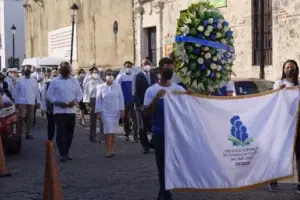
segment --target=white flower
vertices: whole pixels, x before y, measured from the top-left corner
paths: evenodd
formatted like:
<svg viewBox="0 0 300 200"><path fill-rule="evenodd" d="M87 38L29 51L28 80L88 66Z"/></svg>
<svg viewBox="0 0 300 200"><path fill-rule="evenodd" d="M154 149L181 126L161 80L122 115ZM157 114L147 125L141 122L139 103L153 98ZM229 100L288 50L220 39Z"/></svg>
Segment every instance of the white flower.
<svg viewBox="0 0 300 200"><path fill-rule="evenodd" d="M202 26L198 26L197 30L200 32L203 32L205 28Z"/></svg>
<svg viewBox="0 0 300 200"><path fill-rule="evenodd" d="M222 68L221 65L218 65L217 67L217 71L221 71Z"/></svg>
<svg viewBox="0 0 300 200"><path fill-rule="evenodd" d="M225 61L223 60L220 61L222 62L220 63L225 64Z"/></svg>
<svg viewBox="0 0 300 200"><path fill-rule="evenodd" d="M213 24L214 21L213 18L209 18L208 21L209 24Z"/></svg>
<svg viewBox="0 0 300 200"><path fill-rule="evenodd" d="M216 74L217 79L218 77L219 79L221 75L218 71Z"/></svg>
<svg viewBox="0 0 300 200"><path fill-rule="evenodd" d="M207 30L211 32L212 30L213 32L213 26L209 26L208 25Z"/></svg>
<svg viewBox="0 0 300 200"><path fill-rule="evenodd" d="M232 63L233 62L232 59L228 59L227 61L228 63Z"/></svg>
<svg viewBox="0 0 300 200"><path fill-rule="evenodd" d="M230 70L230 66L226 65L225 68L226 70Z"/></svg>
<svg viewBox="0 0 300 200"><path fill-rule="evenodd" d="M217 65L213 63L210 65L211 70L212 69L217 69Z"/></svg>
<svg viewBox="0 0 300 200"><path fill-rule="evenodd" d="M196 47L201 47L201 44L195 44Z"/></svg>
<svg viewBox="0 0 300 200"><path fill-rule="evenodd" d="M217 26L218 29L222 29L222 27L223 27L221 23L218 23Z"/></svg>
<svg viewBox="0 0 300 200"><path fill-rule="evenodd" d="M206 60L207 59L211 58L211 54L210 53L206 53L205 56Z"/></svg>
<svg viewBox="0 0 300 200"><path fill-rule="evenodd" d="M204 89L204 85L201 83L200 83L197 85L197 89Z"/></svg>
<svg viewBox="0 0 300 200"><path fill-rule="evenodd" d="M198 85L196 80L194 80L192 84L192 87L194 88L198 87L196 86Z"/></svg>
<svg viewBox="0 0 300 200"><path fill-rule="evenodd" d="M204 59L200 57L197 59L197 61L199 64L203 64L204 63Z"/></svg>
<svg viewBox="0 0 300 200"><path fill-rule="evenodd" d="M208 86L208 88L209 92L213 92L214 90L215 89L211 86Z"/></svg>
<svg viewBox="0 0 300 200"><path fill-rule="evenodd" d="M221 38L222 36L222 34L218 32L216 34L216 38Z"/></svg>
<svg viewBox="0 0 300 200"><path fill-rule="evenodd" d="M213 61L217 61L218 59L215 55L213 58Z"/></svg>
<svg viewBox="0 0 300 200"><path fill-rule="evenodd" d="M209 51L210 50L209 47L204 47L203 50L205 51Z"/></svg>
<svg viewBox="0 0 300 200"><path fill-rule="evenodd" d="M231 29L227 26L226 25L223 29L225 33L226 32L230 30Z"/></svg>
<svg viewBox="0 0 300 200"><path fill-rule="evenodd" d="M230 39L230 42L233 43L234 43L234 38Z"/></svg>
<svg viewBox="0 0 300 200"><path fill-rule="evenodd" d="M187 68L183 67L180 71L181 71L185 76L187 72Z"/></svg>
<svg viewBox="0 0 300 200"><path fill-rule="evenodd" d="M190 71L189 70L186 74L186 76L190 77L192 72Z"/></svg>
<svg viewBox="0 0 300 200"><path fill-rule="evenodd" d="M183 35L185 35L189 33L189 27L186 25L185 25L179 29L181 30L179 31L183 32Z"/></svg>
<svg viewBox="0 0 300 200"><path fill-rule="evenodd" d="M218 20L220 24L223 24L224 20L225 19L220 19Z"/></svg>
<svg viewBox="0 0 300 200"><path fill-rule="evenodd" d="M194 11L190 13L191 20L192 19L196 19L196 11L195 13Z"/></svg>
<svg viewBox="0 0 300 200"><path fill-rule="evenodd" d="M206 76L209 76L211 72L209 71L211 70L207 70L207 72Z"/></svg>
<svg viewBox="0 0 300 200"><path fill-rule="evenodd" d="M210 33L207 29L204 33L204 35L208 37L210 34Z"/></svg>
<svg viewBox="0 0 300 200"><path fill-rule="evenodd" d="M224 38L223 40L222 38L221 43L226 44L227 44L227 42Z"/></svg>
<svg viewBox="0 0 300 200"><path fill-rule="evenodd" d="M185 24L191 24L192 22L191 18L189 17L187 17L184 21Z"/></svg>
<svg viewBox="0 0 300 200"><path fill-rule="evenodd" d="M190 84L191 80L190 77L187 77L186 79L186 83L189 84Z"/></svg>

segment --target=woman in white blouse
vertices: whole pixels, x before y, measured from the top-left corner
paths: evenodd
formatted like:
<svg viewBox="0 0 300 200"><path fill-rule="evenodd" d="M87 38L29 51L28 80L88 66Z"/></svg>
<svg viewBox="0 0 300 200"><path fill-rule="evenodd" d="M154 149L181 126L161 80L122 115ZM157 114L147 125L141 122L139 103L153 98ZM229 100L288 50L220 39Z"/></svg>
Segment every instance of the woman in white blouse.
<svg viewBox="0 0 300 200"><path fill-rule="evenodd" d="M95 111L97 87L103 83L103 82L100 76L99 70L96 68L91 71L91 75L92 79L85 85L83 98L83 102L85 103L89 103L91 109L90 114L90 141L95 143L96 139L97 119L97 115ZM100 120L100 142L102 143L104 139L103 136L103 126Z"/></svg>
<svg viewBox="0 0 300 200"><path fill-rule="evenodd" d="M299 86L300 84L299 79L298 81L299 69L297 62L293 60L288 60L283 64L282 75L281 79L276 81L274 84L273 89L277 89L286 87ZM299 132L295 144L296 164L297 171L298 177L297 193L300 193L300 139ZM275 182L271 182L269 185L269 190L272 192L277 192L278 190L278 185L276 180ZM298 133L300 127L298 123Z"/></svg>
<svg viewBox="0 0 300 200"><path fill-rule="evenodd" d="M120 117L124 118L124 99L122 91L121 86L113 82L114 78L113 75L113 71L109 69L105 73L106 78L106 82L102 84L97 87L96 102L96 111L98 119L102 120L105 137L107 149L107 157L110 158L114 156L114 152L113 147L114 149L115 134L119 132L119 121Z"/></svg>

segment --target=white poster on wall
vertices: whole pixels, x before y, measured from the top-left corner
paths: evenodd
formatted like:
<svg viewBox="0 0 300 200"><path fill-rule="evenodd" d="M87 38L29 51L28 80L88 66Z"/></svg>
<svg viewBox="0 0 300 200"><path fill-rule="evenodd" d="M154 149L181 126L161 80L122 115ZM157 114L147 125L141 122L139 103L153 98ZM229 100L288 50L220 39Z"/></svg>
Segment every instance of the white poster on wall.
<svg viewBox="0 0 300 200"><path fill-rule="evenodd" d="M72 30L72 26L67 26L69 27L66 27L49 32L48 33L48 54L51 58L52 57L64 58L69 61L70 60L71 46ZM73 57L72 61L77 60L77 40L76 25L75 25L74 29L74 33L73 52Z"/></svg>

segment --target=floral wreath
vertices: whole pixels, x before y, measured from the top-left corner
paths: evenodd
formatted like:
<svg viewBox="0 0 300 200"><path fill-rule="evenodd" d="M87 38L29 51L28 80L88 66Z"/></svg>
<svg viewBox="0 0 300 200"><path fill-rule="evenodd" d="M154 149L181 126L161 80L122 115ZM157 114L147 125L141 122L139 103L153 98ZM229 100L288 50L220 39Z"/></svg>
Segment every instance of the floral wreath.
<svg viewBox="0 0 300 200"><path fill-rule="evenodd" d="M228 23L224 18L222 14L208 2L199 2L188 7L187 11L181 14L177 22L176 35L174 46L174 50L176 63L176 72L183 80L186 85L200 93L209 94L213 92L218 91L227 84L232 73L233 60L235 59L235 51L233 46L234 40L233 33L230 28Z"/></svg>

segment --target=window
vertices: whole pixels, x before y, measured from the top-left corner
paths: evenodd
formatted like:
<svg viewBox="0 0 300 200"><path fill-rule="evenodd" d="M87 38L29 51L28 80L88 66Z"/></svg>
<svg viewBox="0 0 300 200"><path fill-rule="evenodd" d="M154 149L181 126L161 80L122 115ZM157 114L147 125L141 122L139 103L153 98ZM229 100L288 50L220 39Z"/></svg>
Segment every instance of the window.
<svg viewBox="0 0 300 200"><path fill-rule="evenodd" d="M267 65L272 65L272 0L263 0L264 2L264 25L263 23L264 29L264 64ZM260 0L252 0L252 65L260 65Z"/></svg>
<svg viewBox="0 0 300 200"><path fill-rule="evenodd" d="M149 28L147 29L148 41L148 55L150 56L148 56L151 62L155 65L157 64L157 57L156 40L156 27L151 27L153 28Z"/></svg>

